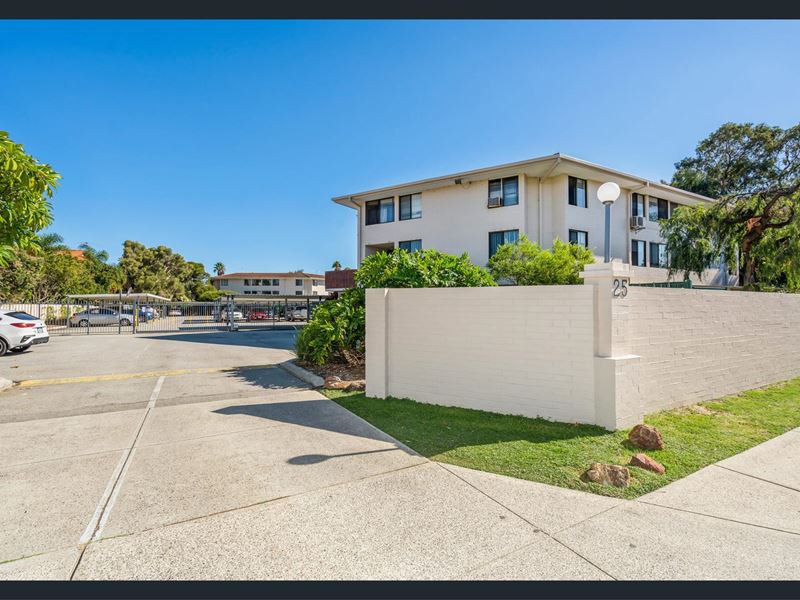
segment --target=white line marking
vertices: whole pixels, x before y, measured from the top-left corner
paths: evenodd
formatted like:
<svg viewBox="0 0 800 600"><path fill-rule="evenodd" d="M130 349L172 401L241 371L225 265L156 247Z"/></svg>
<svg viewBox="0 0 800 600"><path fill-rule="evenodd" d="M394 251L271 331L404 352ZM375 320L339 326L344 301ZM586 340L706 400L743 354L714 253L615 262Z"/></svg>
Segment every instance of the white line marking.
<svg viewBox="0 0 800 600"><path fill-rule="evenodd" d="M110 479L87 527L79 541L80 544L85 544L92 540L97 540L100 536L116 500L129 466L129 461L144 425L151 411L154 407L164 381L165 376L160 376L151 394L148 404L129 444L125 449Z"/></svg>

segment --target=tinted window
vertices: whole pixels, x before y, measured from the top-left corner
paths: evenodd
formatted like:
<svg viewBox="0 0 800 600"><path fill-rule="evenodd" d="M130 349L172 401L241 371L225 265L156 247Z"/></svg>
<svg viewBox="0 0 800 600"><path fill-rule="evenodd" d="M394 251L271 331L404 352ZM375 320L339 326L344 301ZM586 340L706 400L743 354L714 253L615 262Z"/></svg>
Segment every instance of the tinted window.
<svg viewBox="0 0 800 600"><path fill-rule="evenodd" d="M646 245L644 241L636 240L632 240L631 245L631 264L635 266L646 266Z"/></svg>
<svg viewBox="0 0 800 600"><path fill-rule="evenodd" d="M631 216L645 216L645 198L642 194L634 193L632 196L631 212Z"/></svg>
<svg viewBox="0 0 800 600"><path fill-rule="evenodd" d="M583 247L588 248L588 233L584 231L579 230L575 230L569 229L569 243L578 245Z"/></svg>
<svg viewBox="0 0 800 600"><path fill-rule="evenodd" d="M519 237L519 230L505 230L507 231L489 232L489 257L491 258L496 252L499 247L504 244L517 242Z"/></svg>
<svg viewBox="0 0 800 600"><path fill-rule="evenodd" d="M409 252L413 252L418 251L422 249L421 243L421 239L414 240L402 241L398 243L398 248Z"/></svg>
<svg viewBox="0 0 800 600"><path fill-rule="evenodd" d="M569 176L569 204L574 206L586 208L587 206L587 184L586 180Z"/></svg>
<svg viewBox="0 0 800 600"><path fill-rule="evenodd" d="M17 312L13 312L5 313L9 316L21 320L38 320L38 318L25 312L19 311Z"/></svg>
<svg viewBox="0 0 800 600"><path fill-rule="evenodd" d="M386 198L388 199L377 200L368 202L365 204L366 210L366 224L369 225L394 221L394 198Z"/></svg>
<svg viewBox="0 0 800 600"><path fill-rule="evenodd" d="M489 198L502 197L501 206L518 205L518 176L492 180L489 181Z"/></svg>
<svg viewBox="0 0 800 600"><path fill-rule="evenodd" d="M422 217L421 202L421 193L401 196L399 198L399 216L400 220L418 219Z"/></svg>

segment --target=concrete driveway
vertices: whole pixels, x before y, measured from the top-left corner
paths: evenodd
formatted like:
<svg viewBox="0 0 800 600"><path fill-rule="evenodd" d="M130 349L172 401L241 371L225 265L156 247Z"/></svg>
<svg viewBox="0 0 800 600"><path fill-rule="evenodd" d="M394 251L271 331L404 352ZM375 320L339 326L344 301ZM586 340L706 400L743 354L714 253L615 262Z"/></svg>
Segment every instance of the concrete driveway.
<svg viewBox="0 0 800 600"><path fill-rule="evenodd" d="M25 382L0 396L0 578L115 579L488 579L795 578L800 574L800 482L795 458L800 452L800 431L793 432L631 503L430 462L324 397L276 365L292 357L292 332L263 332L57 338L32 352L1 359L0 375Z"/></svg>

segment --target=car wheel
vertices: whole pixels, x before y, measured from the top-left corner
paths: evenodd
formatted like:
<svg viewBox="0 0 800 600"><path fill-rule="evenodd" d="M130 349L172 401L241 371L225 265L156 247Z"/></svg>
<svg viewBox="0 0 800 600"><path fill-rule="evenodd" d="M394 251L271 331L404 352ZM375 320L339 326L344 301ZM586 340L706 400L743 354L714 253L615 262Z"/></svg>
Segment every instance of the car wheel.
<svg viewBox="0 0 800 600"><path fill-rule="evenodd" d="M8 350L8 346L4 339L0 339L0 356L4 356Z"/></svg>
<svg viewBox="0 0 800 600"><path fill-rule="evenodd" d="M126 319L121 319L120 321L120 325L126 327L131 325L131 324L130 320Z"/></svg>
<svg viewBox="0 0 800 600"><path fill-rule="evenodd" d="M86 319L81 319L78 324L79 327L88 327L89 323L90 322Z"/></svg>

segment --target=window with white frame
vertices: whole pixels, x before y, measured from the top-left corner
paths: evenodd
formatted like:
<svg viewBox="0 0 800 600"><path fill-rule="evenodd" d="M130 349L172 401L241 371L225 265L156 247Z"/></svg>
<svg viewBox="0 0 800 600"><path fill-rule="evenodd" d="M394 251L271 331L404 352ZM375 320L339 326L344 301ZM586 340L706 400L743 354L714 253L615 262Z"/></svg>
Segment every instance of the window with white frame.
<svg viewBox="0 0 800 600"><path fill-rule="evenodd" d="M222 287L226 287L230 284L229 283L227 279L222 279L221 281L220 279L221 285Z"/></svg>
<svg viewBox="0 0 800 600"><path fill-rule="evenodd" d="M653 197L650 197L649 202L649 206L648 217L651 222L657 222L660 220L669 218L669 201Z"/></svg>
<svg viewBox="0 0 800 600"><path fill-rule="evenodd" d="M633 217L640 216L645 217L645 207L646 203L644 194L634 193L632 194L631 211L631 216Z"/></svg>

